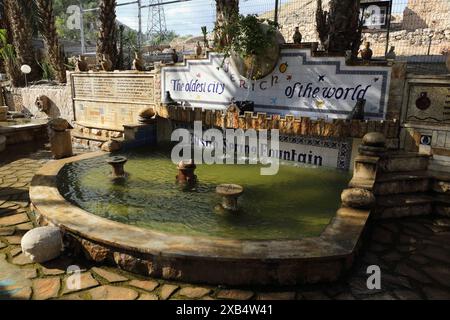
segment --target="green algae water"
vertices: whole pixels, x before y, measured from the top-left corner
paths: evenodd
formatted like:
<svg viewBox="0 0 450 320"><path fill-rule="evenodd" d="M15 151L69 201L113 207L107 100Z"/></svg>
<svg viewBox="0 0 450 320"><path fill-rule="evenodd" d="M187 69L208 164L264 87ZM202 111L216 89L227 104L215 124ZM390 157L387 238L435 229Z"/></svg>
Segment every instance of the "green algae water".
<svg viewBox="0 0 450 320"><path fill-rule="evenodd" d="M340 193L346 186L350 178L350 173L332 169L307 167L283 162L277 175L271 176L260 176L260 165L197 165L198 185L192 190L183 190L176 182L177 169L170 159L170 152L147 149L118 154L129 158L124 170L130 175L121 182L114 182L110 176L112 169L106 162L109 155L77 162L66 165L58 176L59 190L66 199L89 212L108 219L127 224L180 235L215 237L245 240L268 240L295 239L320 235L340 206ZM225 183L238 184L244 186L244 193L239 199L239 212L218 212L217 205L221 203L221 198L215 192L216 186Z"/></svg>

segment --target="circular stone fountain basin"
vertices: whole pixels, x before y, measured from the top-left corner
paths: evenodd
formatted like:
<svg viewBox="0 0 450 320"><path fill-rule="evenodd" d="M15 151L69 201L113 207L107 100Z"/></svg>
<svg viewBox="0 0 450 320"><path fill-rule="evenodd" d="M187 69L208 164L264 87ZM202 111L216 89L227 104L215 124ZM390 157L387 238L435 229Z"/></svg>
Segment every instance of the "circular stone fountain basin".
<svg viewBox="0 0 450 320"><path fill-rule="evenodd" d="M239 165L225 165L217 166L197 165L198 184L186 190L176 183L177 168L163 151L145 151L124 154L129 159L125 167L128 178L117 183L110 179L111 168L105 161L110 155L103 153L94 153L47 163L33 179L30 195L39 222L58 225L67 231L66 235L94 261L113 263L128 271L175 280L232 285L250 285L312 283L320 281L334 281L350 267L360 237L368 216L368 212L354 209L339 209L339 196L350 176L340 171L282 165L277 176L259 176L259 166ZM242 185L245 189L238 202L239 214L218 214L214 207L222 201L215 188L224 182Z"/></svg>
<svg viewBox="0 0 450 320"><path fill-rule="evenodd" d="M328 169L320 169L288 165L281 165L278 174L273 176L260 176L261 165L198 165L195 173L199 179L196 185L186 189L176 183L177 165L172 163L169 150L140 150L113 157L105 156L77 162L65 166L58 176L59 191L66 199L85 210L101 217L131 225L179 235L199 236L246 240L298 239L303 237L320 235L335 214L340 205L340 194L350 179L346 172ZM234 214L217 214L216 206L222 203L222 198L216 189L223 184L236 184L244 187L245 191L238 201L238 212ZM124 170L130 175L125 182L117 183L110 179L111 168L107 163L129 158Z"/></svg>

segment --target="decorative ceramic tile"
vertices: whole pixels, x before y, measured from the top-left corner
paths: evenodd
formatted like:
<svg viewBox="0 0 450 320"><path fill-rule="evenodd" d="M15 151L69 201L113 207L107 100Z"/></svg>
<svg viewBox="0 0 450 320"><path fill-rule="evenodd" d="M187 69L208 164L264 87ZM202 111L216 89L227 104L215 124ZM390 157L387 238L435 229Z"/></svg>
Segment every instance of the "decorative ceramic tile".
<svg viewBox="0 0 450 320"><path fill-rule="evenodd" d="M231 62L227 68L220 68L224 56L214 53L209 55L209 60L188 60L186 66L168 66L162 68L162 92L169 91L174 100L188 102L193 106L197 106L205 108L222 108L228 105L233 98L237 100L250 100L255 102L255 111L286 115L289 114L325 118L346 118L351 112L358 98L363 98L367 100L365 108L367 118L378 119L384 119L386 111L390 81L391 67L369 66L346 66L344 57L311 57L309 49L283 49L279 64L270 75L255 81L250 81L240 76Z"/></svg>

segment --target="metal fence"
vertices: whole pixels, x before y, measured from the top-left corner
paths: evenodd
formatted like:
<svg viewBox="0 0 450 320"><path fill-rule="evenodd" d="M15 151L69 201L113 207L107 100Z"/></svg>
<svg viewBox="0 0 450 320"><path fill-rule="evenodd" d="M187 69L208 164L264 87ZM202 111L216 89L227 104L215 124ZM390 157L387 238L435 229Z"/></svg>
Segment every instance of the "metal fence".
<svg viewBox="0 0 450 320"><path fill-rule="evenodd" d="M384 57L388 48L394 47L398 59L408 61L411 71L423 73L445 73L445 53L450 50L450 0L444 0L361 0L366 24L363 36L365 41L371 42L375 57ZM215 18L215 0L117 0L117 20L124 25L129 46L139 45L139 39L142 46L153 44L170 43L178 49L192 51L201 34L201 27L206 26L209 31L213 30ZM299 26L304 41L319 41L315 28L315 14L318 0L240 0L240 13L245 14L256 14L264 18L277 19L280 25L280 30L286 41L290 42L296 26ZM70 24L71 11L64 7L57 8L59 30L65 41L65 48L70 54L80 50L81 30L84 35L85 51L95 51L97 14L95 9L98 4L97 0L66 0L61 2L75 6L82 6L83 28L77 28L76 23ZM322 0L324 9L327 9L329 0ZM138 39L133 39L133 29L135 33L140 30Z"/></svg>

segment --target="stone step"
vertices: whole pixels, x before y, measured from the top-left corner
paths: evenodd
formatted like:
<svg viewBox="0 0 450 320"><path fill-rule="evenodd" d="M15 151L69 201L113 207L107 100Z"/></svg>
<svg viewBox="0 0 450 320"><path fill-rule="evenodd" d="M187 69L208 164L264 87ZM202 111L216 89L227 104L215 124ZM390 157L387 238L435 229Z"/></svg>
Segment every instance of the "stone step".
<svg viewBox="0 0 450 320"><path fill-rule="evenodd" d="M428 165L429 161L429 156L416 153L406 152L389 152L387 157L380 161L380 169L384 172L406 172L410 171L414 172L419 171L423 171L427 170Z"/></svg>
<svg viewBox="0 0 450 320"><path fill-rule="evenodd" d="M376 207L372 212L375 219L381 219L405 217L425 215L430 215L433 211L433 204L434 198L432 195L420 193L413 193L409 194L400 194L380 196L376 198Z"/></svg>
<svg viewBox="0 0 450 320"><path fill-rule="evenodd" d="M450 194L435 193L434 196L434 213L441 216L450 217Z"/></svg>
<svg viewBox="0 0 450 320"><path fill-rule="evenodd" d="M430 177L428 173L424 171L413 172L400 172L386 173L382 174L377 178L377 182L374 184L373 191L375 195L384 195L401 194L410 193L425 192L429 191L431 183Z"/></svg>
<svg viewBox="0 0 450 320"><path fill-rule="evenodd" d="M433 155L433 158L431 159L430 160L428 168L433 171L443 172L450 173L450 158L445 156Z"/></svg>

